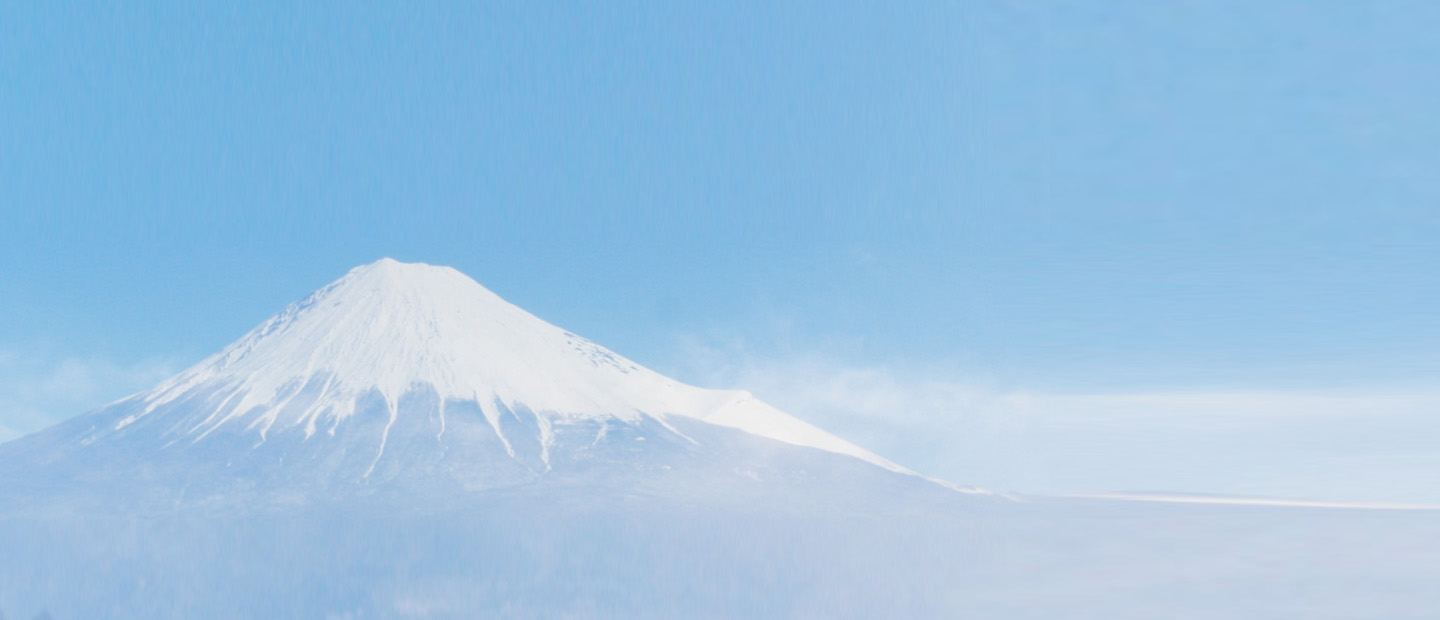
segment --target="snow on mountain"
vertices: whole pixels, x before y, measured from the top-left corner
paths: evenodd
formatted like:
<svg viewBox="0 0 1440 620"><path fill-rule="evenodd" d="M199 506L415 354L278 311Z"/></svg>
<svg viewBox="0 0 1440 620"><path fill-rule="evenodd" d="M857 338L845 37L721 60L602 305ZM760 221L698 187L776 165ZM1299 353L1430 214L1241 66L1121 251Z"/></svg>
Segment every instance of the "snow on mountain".
<svg viewBox="0 0 1440 620"><path fill-rule="evenodd" d="M675 417L690 418L793 444L852 456L900 473L906 469L767 405L746 392L695 388L664 377L573 333L560 329L512 305L458 271L448 267L402 263L388 258L360 267L275 316L217 354L147 392L126 400L142 402L144 407L115 421L112 430L119 431L174 404L204 393L208 406L189 409L165 431L180 441L199 442L220 431L253 433L258 443L286 433L333 435L367 395L378 394L390 416L375 451L383 455L389 429L398 421L400 399L414 390L431 390L437 397L442 434L447 403L472 402L511 451L501 420L505 410L534 412L546 461L556 424L601 418L633 423L645 415L665 423Z"/></svg>

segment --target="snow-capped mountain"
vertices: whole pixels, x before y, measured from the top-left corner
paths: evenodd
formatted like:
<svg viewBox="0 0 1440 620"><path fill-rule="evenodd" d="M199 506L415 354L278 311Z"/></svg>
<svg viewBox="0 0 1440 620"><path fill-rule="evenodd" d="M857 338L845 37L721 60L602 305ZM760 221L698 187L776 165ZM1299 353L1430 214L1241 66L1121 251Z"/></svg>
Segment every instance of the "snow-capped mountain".
<svg viewBox="0 0 1440 620"><path fill-rule="evenodd" d="M78 482L61 486L95 504L198 505L267 505L277 500L292 507L335 497L405 494L411 502L449 502L466 492L583 478L636 487L670 483L673 492L700 482L720 489L738 479L822 477L844 470L905 479L904 487L923 479L889 461L763 403L748 392L697 388L672 380L513 306L453 268L382 260L355 269L268 320L221 351L150 390L0 448L0 472L25 472L0 479L0 486L47 477ZM615 476L614 468L650 471L645 475Z"/></svg>
<svg viewBox="0 0 1440 620"><path fill-rule="evenodd" d="M96 439L153 415L165 421L164 433L180 441L198 442L216 431L253 434L260 443L284 434L335 435L366 399L376 399L390 414L375 450L377 462L383 458L387 434L396 424L429 424L431 420L401 419L399 405L406 398L421 394L434 398L437 443L444 443L447 405L476 408L512 456L514 452L500 419L525 410L539 435L542 460L547 460L556 426L583 421L633 425L648 417L662 424L671 417L690 418L789 443L853 456L895 471L904 470L886 460L763 403L746 392L699 389L666 378L581 337L547 323L509 303L452 268L383 260L359 268L288 308L215 355L152 390L125 401L144 405L106 429L97 429Z"/></svg>
<svg viewBox="0 0 1440 620"><path fill-rule="evenodd" d="M701 389L676 382L512 306L453 269L383 260L354 270L273 318L222 351L151 390L0 447L0 616L72 618L808 618L1204 619L1430 618L1439 607L1440 523L1433 512L1071 498L1004 499L939 485L739 392Z"/></svg>

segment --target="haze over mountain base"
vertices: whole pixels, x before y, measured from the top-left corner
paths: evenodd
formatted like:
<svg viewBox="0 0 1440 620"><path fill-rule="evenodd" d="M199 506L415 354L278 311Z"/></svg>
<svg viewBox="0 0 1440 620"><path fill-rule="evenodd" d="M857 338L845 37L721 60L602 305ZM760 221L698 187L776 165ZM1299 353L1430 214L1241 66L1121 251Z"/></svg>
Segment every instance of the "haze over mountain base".
<svg viewBox="0 0 1440 620"><path fill-rule="evenodd" d="M1381 618L1430 619L1440 603L1434 584L1440 573L1440 522L1432 513L1083 502L1028 504L993 502L923 515L773 514L768 507L693 505L657 499L613 499L585 506L559 506L543 493L491 497L484 512L398 516L336 513L238 518L182 516L0 521L0 607L13 618L28 618L46 609L56 618L461 618L494 617L539 618L993 618L1045 620L1058 618L1299 620Z"/></svg>

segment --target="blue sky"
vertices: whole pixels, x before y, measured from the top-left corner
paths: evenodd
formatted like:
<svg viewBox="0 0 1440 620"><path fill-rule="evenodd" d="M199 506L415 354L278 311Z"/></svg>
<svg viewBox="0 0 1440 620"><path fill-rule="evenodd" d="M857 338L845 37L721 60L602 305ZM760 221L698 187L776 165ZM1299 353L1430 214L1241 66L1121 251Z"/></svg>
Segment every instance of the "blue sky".
<svg viewBox="0 0 1440 620"><path fill-rule="evenodd" d="M1440 12L1433 3L987 1L922 5L726 3L721 6L428 4L312 7L184 3L72 8L24 2L0 7L0 384L0 440L133 392L221 347L291 301L378 256L453 265L522 307L666 373L697 384L741 386L910 466L957 481L1033 491L1153 489L1440 502L1440 451L1414 441L1440 435L1440 319L1440 117L1440 41L1429 32Z"/></svg>

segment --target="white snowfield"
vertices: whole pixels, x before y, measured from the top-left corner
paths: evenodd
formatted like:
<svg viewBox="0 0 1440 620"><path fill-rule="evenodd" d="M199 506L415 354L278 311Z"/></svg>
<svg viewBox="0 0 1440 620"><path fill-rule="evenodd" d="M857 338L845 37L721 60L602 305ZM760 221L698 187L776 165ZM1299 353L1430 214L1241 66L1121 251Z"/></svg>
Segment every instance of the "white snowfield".
<svg viewBox="0 0 1440 620"><path fill-rule="evenodd" d="M1440 505L1386 502L1348 502L1257 497L1240 497L1184 494L1143 493L1071 493L1055 496L1061 498L1136 502L1267 507L1314 508L1337 510L1408 511L1427 511L1440 513Z"/></svg>
<svg viewBox="0 0 1440 620"><path fill-rule="evenodd" d="M197 443L221 428L252 430L261 443L280 433L331 434L355 413L359 400L377 391L389 408L392 426L403 413L398 406L402 397L416 388L433 389L440 397L442 433L445 402L465 401L477 404L498 436L505 439L501 418L504 409L534 412L547 451L556 425L577 420L614 419L633 422L646 415L662 421L678 417L691 418L788 443L852 456L896 472L911 473L904 468L766 404L745 391L701 389L669 379L588 340L550 324L509 303L453 268L384 259L351 270L348 274L274 316L225 349L149 391L127 399L144 401L144 408L115 422L113 430L121 430L181 397L201 391L225 395L219 406L183 422L179 431ZM318 397L305 396L301 406L290 406L307 385L321 385ZM383 453L388 426L377 450Z"/></svg>

